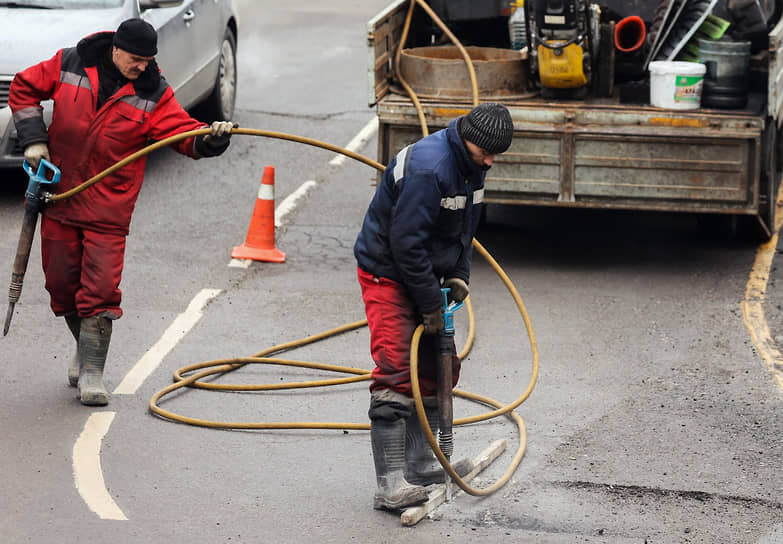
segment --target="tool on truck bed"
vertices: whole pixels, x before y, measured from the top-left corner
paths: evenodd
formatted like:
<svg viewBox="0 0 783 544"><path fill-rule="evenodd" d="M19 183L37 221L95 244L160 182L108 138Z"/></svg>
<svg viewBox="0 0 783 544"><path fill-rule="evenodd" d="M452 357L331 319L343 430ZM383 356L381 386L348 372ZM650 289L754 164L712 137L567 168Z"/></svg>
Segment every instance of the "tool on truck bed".
<svg viewBox="0 0 783 544"><path fill-rule="evenodd" d="M592 78L592 60L590 28L590 0L528 0L527 13L529 30L531 67L540 82L542 96L549 98L582 98L587 95Z"/></svg>

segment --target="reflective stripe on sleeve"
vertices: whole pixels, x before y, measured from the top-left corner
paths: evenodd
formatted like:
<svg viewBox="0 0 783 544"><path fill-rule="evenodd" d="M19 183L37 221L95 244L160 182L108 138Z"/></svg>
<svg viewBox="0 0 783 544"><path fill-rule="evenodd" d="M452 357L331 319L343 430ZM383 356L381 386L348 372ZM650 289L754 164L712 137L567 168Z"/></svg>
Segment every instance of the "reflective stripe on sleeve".
<svg viewBox="0 0 783 544"><path fill-rule="evenodd" d="M440 204L441 208L444 208L450 210L458 210L465 209L467 200L467 196L460 195L459 196L442 198Z"/></svg>
<svg viewBox="0 0 783 544"><path fill-rule="evenodd" d="M407 156L410 146L406 146L397 154L396 159L396 163L393 171L393 175L395 184L397 184L402 177L404 176Z"/></svg>
<svg viewBox="0 0 783 544"><path fill-rule="evenodd" d="M43 112L42 108L34 106L29 107L25 108L19 110L13 114L13 119L15 124L18 124L22 121L32 118L43 118Z"/></svg>

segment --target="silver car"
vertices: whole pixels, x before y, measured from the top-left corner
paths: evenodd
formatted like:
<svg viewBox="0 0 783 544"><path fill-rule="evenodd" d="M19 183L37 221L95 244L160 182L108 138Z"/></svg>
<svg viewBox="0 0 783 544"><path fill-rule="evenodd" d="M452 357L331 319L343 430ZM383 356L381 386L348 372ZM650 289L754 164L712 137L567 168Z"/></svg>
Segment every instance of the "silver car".
<svg viewBox="0 0 783 544"><path fill-rule="evenodd" d="M53 56L59 49L76 45L81 38L98 31L115 30L123 20L139 16L154 26L158 33L158 53L156 60L180 104L202 121L228 120L233 117L237 76L236 66L237 18L232 0L0 0L0 168L21 167L24 152L16 143L16 133L8 101L9 87L15 73ZM46 122L51 119L51 104L44 104Z"/></svg>

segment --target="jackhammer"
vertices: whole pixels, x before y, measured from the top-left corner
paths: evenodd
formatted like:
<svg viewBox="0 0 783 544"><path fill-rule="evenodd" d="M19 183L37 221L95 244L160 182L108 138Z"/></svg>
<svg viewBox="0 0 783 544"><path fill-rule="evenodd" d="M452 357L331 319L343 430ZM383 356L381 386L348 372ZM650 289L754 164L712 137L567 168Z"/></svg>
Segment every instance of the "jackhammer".
<svg viewBox="0 0 783 544"><path fill-rule="evenodd" d="M443 330L439 333L438 356L438 372L437 376L438 384L437 394L439 415L439 428L438 445L446 458L450 463L450 458L453 452L453 399L452 395L453 385L452 364L454 345L454 337L455 333L453 316L455 311L462 306L463 302L449 304L448 298L449 288L442 288L443 300ZM446 501L451 501L451 479L449 473L444 470L445 476L445 485Z"/></svg>
<svg viewBox="0 0 783 544"><path fill-rule="evenodd" d="M29 181L25 196L25 211L13 267L9 291L9 305L4 323L3 336L8 334L15 304L19 300L26 271L40 211L52 195L48 192L43 190L43 186L59 184L61 172L56 166L42 158L36 172L25 159L23 167L29 177Z"/></svg>

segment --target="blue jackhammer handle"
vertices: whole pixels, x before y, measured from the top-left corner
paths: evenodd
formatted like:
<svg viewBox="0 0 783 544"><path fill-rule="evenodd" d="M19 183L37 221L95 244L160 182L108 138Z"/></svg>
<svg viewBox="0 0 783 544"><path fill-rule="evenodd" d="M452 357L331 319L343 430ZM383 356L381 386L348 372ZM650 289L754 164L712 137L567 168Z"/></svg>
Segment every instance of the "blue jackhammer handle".
<svg viewBox="0 0 783 544"><path fill-rule="evenodd" d="M39 198L39 193L41 185L54 185L60 182L61 170L50 162L45 159L40 159L37 171L34 171L31 165L25 159L23 163L23 168L29 177L29 181L27 190L26 197L31 198Z"/></svg>
<svg viewBox="0 0 783 544"><path fill-rule="evenodd" d="M454 336L455 332L454 325L454 312L463 306L464 301L448 303L448 293L450 292L450 288L441 288L443 299L443 322L444 326L441 335Z"/></svg>

